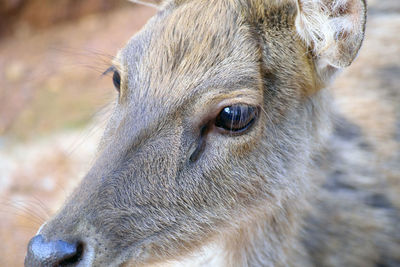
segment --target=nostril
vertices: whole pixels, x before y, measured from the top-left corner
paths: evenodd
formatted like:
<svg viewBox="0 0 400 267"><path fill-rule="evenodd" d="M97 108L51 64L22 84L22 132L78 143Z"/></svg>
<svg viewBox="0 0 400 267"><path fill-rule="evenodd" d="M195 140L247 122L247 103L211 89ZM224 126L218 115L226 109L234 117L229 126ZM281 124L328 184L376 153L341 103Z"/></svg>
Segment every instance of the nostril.
<svg viewBox="0 0 400 267"><path fill-rule="evenodd" d="M62 260L58 263L62 266L71 264L79 262L82 256L84 247L82 243L77 243L74 254L66 255L63 260Z"/></svg>
<svg viewBox="0 0 400 267"><path fill-rule="evenodd" d="M60 266L71 265L79 262L82 257L84 249L84 245L81 243L70 243L62 240L52 241L46 242L41 234L31 239L28 246L28 252L25 261L25 266Z"/></svg>

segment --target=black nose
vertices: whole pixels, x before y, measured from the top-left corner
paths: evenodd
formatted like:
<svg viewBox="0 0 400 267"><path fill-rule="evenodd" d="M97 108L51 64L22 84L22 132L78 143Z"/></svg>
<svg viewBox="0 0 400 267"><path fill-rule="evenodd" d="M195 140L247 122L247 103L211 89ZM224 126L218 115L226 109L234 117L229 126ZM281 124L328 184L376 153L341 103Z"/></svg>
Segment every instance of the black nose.
<svg viewBox="0 0 400 267"><path fill-rule="evenodd" d="M28 267L32 266L44 267L63 266L68 265L77 264L81 258L83 253L83 245L80 243L69 243L62 240L46 242L42 235L37 235L31 239L28 245L28 251L25 260L25 266Z"/></svg>

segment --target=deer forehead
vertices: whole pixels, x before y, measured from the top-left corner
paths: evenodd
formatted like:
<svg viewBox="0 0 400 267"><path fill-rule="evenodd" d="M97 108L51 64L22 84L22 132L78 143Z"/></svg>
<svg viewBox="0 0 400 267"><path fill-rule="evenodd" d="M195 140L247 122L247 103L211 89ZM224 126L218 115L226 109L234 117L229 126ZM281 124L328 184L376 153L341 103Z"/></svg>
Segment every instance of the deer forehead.
<svg viewBox="0 0 400 267"><path fill-rule="evenodd" d="M248 20L248 14L243 14L243 8L239 8L233 1L194 1L160 11L148 24L143 31L131 39L118 57L125 76L128 102L137 102L156 105L160 104L179 103L199 93L210 92L227 94L231 91L241 89L259 89L261 76L260 71L260 62L262 55L260 42L260 34L255 32L256 26L251 24ZM284 33L276 32L275 36L278 40ZM279 55L279 51L271 51L271 54Z"/></svg>

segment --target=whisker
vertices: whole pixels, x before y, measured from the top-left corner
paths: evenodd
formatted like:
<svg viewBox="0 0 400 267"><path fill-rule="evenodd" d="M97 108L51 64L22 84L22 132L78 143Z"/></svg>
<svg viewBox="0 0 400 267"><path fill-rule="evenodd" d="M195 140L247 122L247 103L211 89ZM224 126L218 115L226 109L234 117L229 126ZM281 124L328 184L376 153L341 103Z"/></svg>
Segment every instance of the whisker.
<svg viewBox="0 0 400 267"><path fill-rule="evenodd" d="M22 201L18 202L19 201L15 201L9 204L11 204L11 205L25 213L29 214L37 219L38 222L42 222L46 221L46 218L42 217L42 215L37 213L37 211L30 208L31 207L25 206L27 205L26 203Z"/></svg>
<svg viewBox="0 0 400 267"><path fill-rule="evenodd" d="M127 0L134 3L140 4L154 8L158 9L158 6L155 4L154 4L147 2L139 0Z"/></svg>
<svg viewBox="0 0 400 267"><path fill-rule="evenodd" d="M10 202L6 203L5 202L1 203L0 201L0 213L9 214L11 214L17 216L22 216L28 219L34 223L38 225L40 225L46 221L45 219L38 215L35 211L28 208L20 204Z"/></svg>
<svg viewBox="0 0 400 267"><path fill-rule="evenodd" d="M39 198L35 196L32 196L41 209L42 213L43 212L46 219L46 220L50 218L51 217L51 213L49 207Z"/></svg>
<svg viewBox="0 0 400 267"><path fill-rule="evenodd" d="M65 47L67 46L62 47L54 46L49 49L56 51L60 55L65 55L68 60L62 60L62 56L55 59L57 63L61 59L63 63L62 66L78 66L87 68L101 74L111 65L113 60L114 60L115 56L93 48L84 50L81 48L77 49L72 47ZM74 59L71 64L70 59Z"/></svg>
<svg viewBox="0 0 400 267"><path fill-rule="evenodd" d="M57 45L58 46L52 46L48 49L50 49L57 52L57 53L62 54L73 56L80 56L88 58L88 57L99 58L104 58L108 60L110 60L114 59L114 56L103 51L97 50L93 48L89 49L85 49L79 48L79 49L72 47L63 46L61 47Z"/></svg>

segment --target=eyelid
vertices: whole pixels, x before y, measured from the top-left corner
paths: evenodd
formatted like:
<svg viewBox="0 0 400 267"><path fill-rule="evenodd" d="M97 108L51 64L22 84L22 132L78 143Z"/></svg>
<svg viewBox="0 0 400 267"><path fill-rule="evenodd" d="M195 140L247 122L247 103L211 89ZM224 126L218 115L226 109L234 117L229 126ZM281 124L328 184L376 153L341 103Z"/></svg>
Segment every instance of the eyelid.
<svg viewBox="0 0 400 267"><path fill-rule="evenodd" d="M102 76L106 75L112 72L118 71L116 67L113 65L111 66L107 69L107 70L102 73Z"/></svg>

